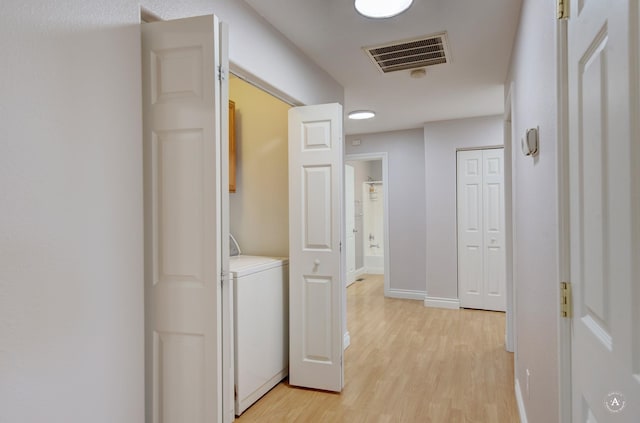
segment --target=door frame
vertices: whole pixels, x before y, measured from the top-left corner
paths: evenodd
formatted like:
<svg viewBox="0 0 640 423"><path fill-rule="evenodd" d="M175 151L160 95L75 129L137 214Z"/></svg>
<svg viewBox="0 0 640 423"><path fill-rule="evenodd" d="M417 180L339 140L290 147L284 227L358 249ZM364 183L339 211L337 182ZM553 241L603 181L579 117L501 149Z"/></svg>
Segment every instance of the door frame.
<svg viewBox="0 0 640 423"><path fill-rule="evenodd" d="M348 175L347 177L347 166L353 167L354 166L345 163L344 168L345 168L344 175L345 186L344 190L345 226L345 246L346 258L345 262L346 282L347 287L354 283L357 276L357 270L354 264L354 268L353 272L350 272L349 267L349 257L350 253L349 244L347 241L348 236L349 228L347 228L347 208L349 203L347 195L351 195L355 199L355 175L354 173L353 185L351 194L347 188ZM355 204L351 205L354 216L354 222L355 220ZM356 235L355 232L353 233L354 239ZM355 251L353 251L354 257L355 261Z"/></svg>
<svg viewBox="0 0 640 423"><path fill-rule="evenodd" d="M557 54L557 106L558 110L557 127L557 175L558 185L557 190L558 212L558 267L557 272L560 279L557 283L557 291L556 298L560 298L560 282L571 280L570 268L571 264L570 247L570 176L569 136L568 51L568 20L557 20L556 34ZM558 313L557 329L558 337L558 352L559 421L572 422L572 383L571 370L572 366L571 353L571 319L564 318Z"/></svg>
<svg viewBox="0 0 640 423"><path fill-rule="evenodd" d="M376 153L370 153L348 154L344 156L345 165L347 161L369 161L382 160L382 166L383 198L383 234L384 240L383 244L384 262L384 296L389 297L391 293L390 290L390 270L389 247L389 209L388 156L387 152L378 152ZM345 297L346 295L346 284L345 286Z"/></svg>
<svg viewBox="0 0 640 423"><path fill-rule="evenodd" d="M516 325L516 285L514 279L515 236L513 223L514 219L514 213L513 209L514 199L513 187L514 185L513 162L514 155L513 140L516 138L513 133L512 120L513 110L512 98L513 84L510 84L507 88L505 104L504 121L504 137L503 141L504 147L504 172L505 216L505 251L506 255L505 259L506 273L506 314L505 337L505 349L509 352L514 353L514 356L517 360L517 354L516 350L517 346L515 329Z"/></svg>

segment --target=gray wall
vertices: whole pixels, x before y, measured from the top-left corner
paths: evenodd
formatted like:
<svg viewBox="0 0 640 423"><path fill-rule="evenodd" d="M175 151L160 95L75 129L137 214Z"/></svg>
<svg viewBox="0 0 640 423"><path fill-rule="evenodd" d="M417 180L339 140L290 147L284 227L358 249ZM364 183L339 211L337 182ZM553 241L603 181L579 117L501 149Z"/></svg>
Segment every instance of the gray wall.
<svg viewBox="0 0 640 423"><path fill-rule="evenodd" d="M424 145L423 128L409 130L352 136L347 136L346 154L357 154L386 152L388 156L388 176L389 208L390 290L401 290L425 294L425 261L425 186ZM355 139L361 140L361 146L352 146L351 141Z"/></svg>
<svg viewBox="0 0 640 423"><path fill-rule="evenodd" d="M0 422L101 422L139 423L144 421L143 209L140 41L139 20L140 2L136 0L2 0L0 17L0 50L4 55L0 73L0 213ZM156 0L144 2L166 19L218 12L232 25L231 58L304 103L343 101L342 87L240 1ZM279 58L266 61L264 55Z"/></svg>
<svg viewBox="0 0 640 423"><path fill-rule="evenodd" d="M513 167L513 201L514 265L516 342L515 375L522 390L528 422L553 422L559 420L557 340L558 303L557 294L559 281L558 244L559 235L558 210L557 69L557 22L553 19L554 3L535 0L524 0L507 86L511 86L513 145L512 159ZM538 127L540 132L540 153L535 159L522 155L519 143L527 128ZM530 371L530 393L526 395L526 369Z"/></svg>
<svg viewBox="0 0 640 423"><path fill-rule="evenodd" d="M426 202L427 206L426 221L426 288L428 297L454 299L458 298L457 283L457 213L456 202L457 158L456 153L458 149L492 146L499 146L503 144L503 130L502 115L485 117L444 121L425 124L424 129L425 158L426 166Z"/></svg>

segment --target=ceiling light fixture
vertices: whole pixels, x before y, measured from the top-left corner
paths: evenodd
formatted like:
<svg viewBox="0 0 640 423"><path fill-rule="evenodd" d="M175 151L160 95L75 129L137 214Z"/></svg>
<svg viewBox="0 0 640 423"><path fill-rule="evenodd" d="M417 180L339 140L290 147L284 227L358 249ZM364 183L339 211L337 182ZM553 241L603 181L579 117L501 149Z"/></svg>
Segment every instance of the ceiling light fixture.
<svg viewBox="0 0 640 423"><path fill-rule="evenodd" d="M355 8L360 14L366 17L380 19L393 17L403 12L409 8L413 2L413 0L355 0Z"/></svg>
<svg viewBox="0 0 640 423"><path fill-rule="evenodd" d="M374 117L375 116L375 112L368 110L355 110L357 111L353 111L348 114L348 118L354 120L359 120L370 119Z"/></svg>

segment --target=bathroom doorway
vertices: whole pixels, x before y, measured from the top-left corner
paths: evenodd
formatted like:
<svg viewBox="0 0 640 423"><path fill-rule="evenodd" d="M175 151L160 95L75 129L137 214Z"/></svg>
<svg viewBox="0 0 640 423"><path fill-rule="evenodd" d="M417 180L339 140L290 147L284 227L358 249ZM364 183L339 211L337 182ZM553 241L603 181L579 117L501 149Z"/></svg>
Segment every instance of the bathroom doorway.
<svg viewBox="0 0 640 423"><path fill-rule="evenodd" d="M387 157L385 153L345 155L345 164L347 168L345 175L348 179L345 183L345 205L347 228L347 262L352 257L353 268L347 267L347 286L356 281L366 274L384 275L384 291L386 297L389 288L388 210ZM353 234L353 242L348 241Z"/></svg>

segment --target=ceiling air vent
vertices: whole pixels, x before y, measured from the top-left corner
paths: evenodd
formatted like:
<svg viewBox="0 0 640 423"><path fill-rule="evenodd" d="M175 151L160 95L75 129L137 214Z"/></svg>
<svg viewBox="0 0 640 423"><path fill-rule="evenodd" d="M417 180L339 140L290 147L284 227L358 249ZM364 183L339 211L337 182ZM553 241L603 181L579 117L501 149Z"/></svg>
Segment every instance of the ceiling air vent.
<svg viewBox="0 0 640 423"><path fill-rule="evenodd" d="M390 43L383 45L371 47L363 48L380 70L384 73L425 67L449 62L447 45L446 40L446 31L439 34L408 40Z"/></svg>

